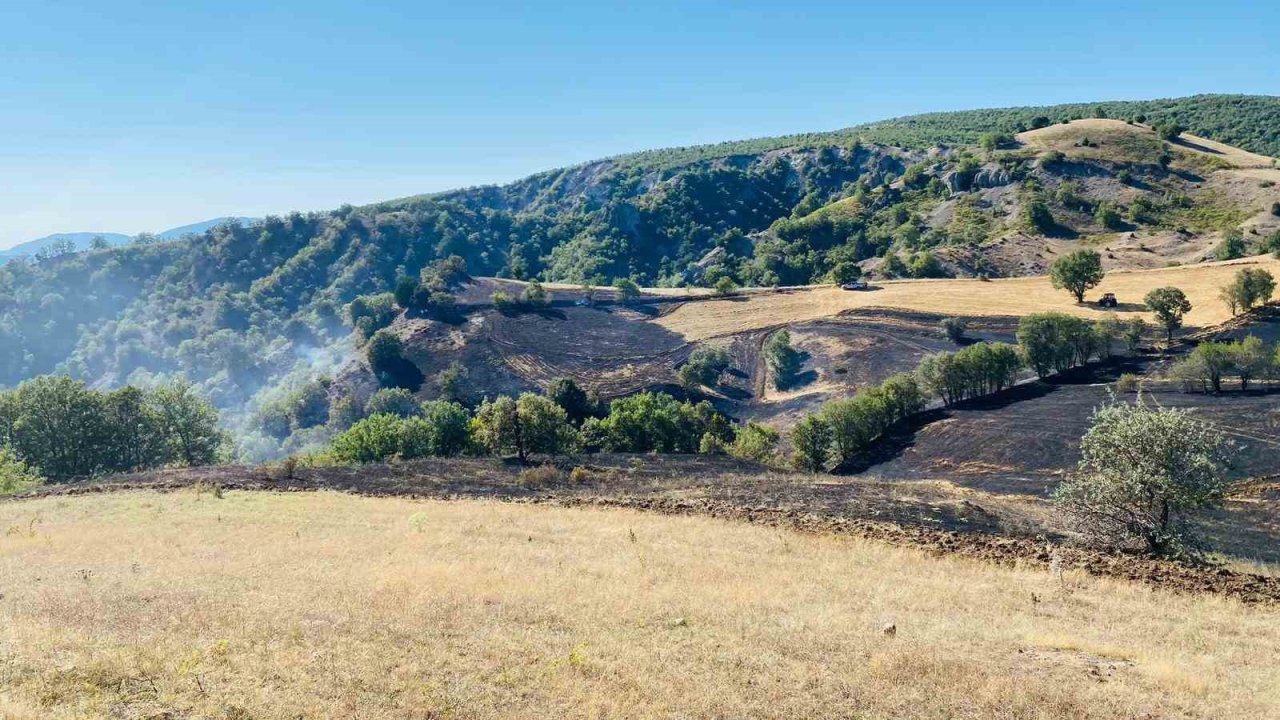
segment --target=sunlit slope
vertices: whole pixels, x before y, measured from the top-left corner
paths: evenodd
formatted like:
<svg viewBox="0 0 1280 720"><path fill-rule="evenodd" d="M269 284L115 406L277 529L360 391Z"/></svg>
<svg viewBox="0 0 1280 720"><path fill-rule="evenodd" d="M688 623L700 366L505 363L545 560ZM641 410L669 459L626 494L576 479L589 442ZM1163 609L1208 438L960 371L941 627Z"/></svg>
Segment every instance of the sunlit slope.
<svg viewBox="0 0 1280 720"><path fill-rule="evenodd" d="M772 293L762 292L741 298L687 303L654 321L692 341L723 335L834 316L846 310L875 307L963 316L1017 316L1048 311L1059 311L1092 318L1101 317L1104 311L1092 303L1077 305L1067 291L1053 289L1047 276L983 280L971 279L878 281L872 291L846 291L830 286ZM1230 310L1218 297L1220 289L1243 267L1261 267L1280 277L1280 261L1267 256L1234 261L1154 270L1109 273L1100 286L1090 291L1087 297L1094 301L1104 292L1114 292L1121 304L1117 311L1121 318L1137 314L1152 319L1141 307L1145 294L1154 288L1172 286L1182 289L1194 307L1185 320L1188 326L1206 327L1230 318Z"/></svg>

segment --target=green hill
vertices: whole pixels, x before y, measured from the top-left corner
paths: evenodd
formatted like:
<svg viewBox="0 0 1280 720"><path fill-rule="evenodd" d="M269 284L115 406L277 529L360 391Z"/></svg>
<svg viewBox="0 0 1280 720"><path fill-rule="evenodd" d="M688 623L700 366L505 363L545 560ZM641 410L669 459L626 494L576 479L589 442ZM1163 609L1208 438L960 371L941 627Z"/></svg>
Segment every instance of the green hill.
<svg viewBox="0 0 1280 720"><path fill-rule="evenodd" d="M985 133L1009 133L1044 123L1097 115L1179 124L1198 134L1261 153L1280 154L1280 97L1198 96L1184 99L966 111L900 118L839 131L649 151L546 172L503 186L472 188L326 212L272 217L250 226L221 225L191 239L71 254L0 268L0 386L58 370L106 385L177 374L189 376L222 408L252 409L292 378L333 371L344 354L346 305L359 295L389 291L399 275L415 276L432 261L452 255L462 256L472 274L578 282L630 277L643 284L677 285L690 279L691 265L715 247L724 247L723 260L697 279L704 284L727 274L740 284L803 283L823 279L836 264L861 262L897 249L916 251L935 244L980 243L1008 218L965 206L955 210L961 221L938 229L924 220L945 194L969 192L985 163L998 162L1014 183L1038 176L1034 157L1009 149L990 159L974 148L930 153L933 145L969 146ZM1140 207L1144 224L1174 226L1196 211L1215 222L1239 220L1230 208L1172 206L1178 198ZM1148 182L1152 198L1163 198L1180 182L1172 167L1098 165L1091 173L1128 171ZM1031 188L1032 195L1055 207L1074 200ZM800 218L841 199L839 210Z"/></svg>

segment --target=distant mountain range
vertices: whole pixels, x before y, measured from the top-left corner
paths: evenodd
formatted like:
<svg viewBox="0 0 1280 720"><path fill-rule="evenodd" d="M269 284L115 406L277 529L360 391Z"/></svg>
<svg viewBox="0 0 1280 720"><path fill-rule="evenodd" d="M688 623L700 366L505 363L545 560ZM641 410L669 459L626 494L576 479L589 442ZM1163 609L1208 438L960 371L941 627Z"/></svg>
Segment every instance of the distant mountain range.
<svg viewBox="0 0 1280 720"><path fill-rule="evenodd" d="M109 232L72 232L53 234L22 243L11 248L0 251L0 265L19 257L33 256L42 249L62 241L69 241L74 244L77 251L87 250L95 237L101 237L113 246L126 244L131 241L133 236L125 234ZM165 230L154 235L161 240L175 240L186 236L200 234L217 225L227 222L233 222L244 225L256 222L258 218L228 216L215 218Z"/></svg>

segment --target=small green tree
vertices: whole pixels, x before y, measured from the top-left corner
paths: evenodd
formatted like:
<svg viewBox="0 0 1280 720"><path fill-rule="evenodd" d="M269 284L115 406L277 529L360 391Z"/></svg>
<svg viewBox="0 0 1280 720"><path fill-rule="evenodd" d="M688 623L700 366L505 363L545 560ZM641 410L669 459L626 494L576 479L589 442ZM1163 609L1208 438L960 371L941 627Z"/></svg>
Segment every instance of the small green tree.
<svg viewBox="0 0 1280 720"><path fill-rule="evenodd" d="M818 415L810 415L799 421L794 427L791 434L791 443L793 448L792 463L796 468L810 472L820 472L826 468L832 439L830 426Z"/></svg>
<svg viewBox="0 0 1280 720"><path fill-rule="evenodd" d="M738 431L729 451L733 456L763 463L772 462L776 457L776 449L780 439L779 433L774 429L766 425L750 422Z"/></svg>
<svg viewBox="0 0 1280 720"><path fill-rule="evenodd" d="M25 492L42 484L43 478L19 459L9 448L0 446L0 496L11 495Z"/></svg>
<svg viewBox="0 0 1280 720"><path fill-rule="evenodd" d="M1113 204L1107 203L1102 203L1098 207L1094 214L1094 218L1097 223L1108 230L1119 230L1124 228L1123 217Z"/></svg>
<svg viewBox="0 0 1280 720"><path fill-rule="evenodd" d="M1234 317L1238 312L1252 310L1255 306L1269 302L1275 290L1275 280L1269 271L1258 268L1245 268L1238 271L1231 282L1220 290L1219 296L1230 309Z"/></svg>
<svg viewBox="0 0 1280 720"><path fill-rule="evenodd" d="M1056 289L1067 289L1076 299L1077 303L1083 302L1086 291L1100 284L1104 276L1100 254L1094 250L1083 249L1072 252L1057 259L1050 268L1050 278L1052 286Z"/></svg>
<svg viewBox="0 0 1280 720"><path fill-rule="evenodd" d="M579 386L574 379L566 377L554 379L548 387L546 393L547 397L562 408L571 422L577 424L596 414L598 407L597 399Z"/></svg>
<svg viewBox="0 0 1280 720"><path fill-rule="evenodd" d="M363 463L382 462L396 455L401 448L401 431L404 419L395 415L387 414L379 414L361 420L342 433L335 437L331 443L331 453L339 462L352 463Z"/></svg>
<svg viewBox="0 0 1280 720"><path fill-rule="evenodd" d="M718 384L721 376L730 367L731 357L725 348L704 346L696 349L678 372L679 379L686 387L695 388L700 386L713 387Z"/></svg>
<svg viewBox="0 0 1280 720"><path fill-rule="evenodd" d="M526 286L521 295L521 304L530 308L542 308L550 305L550 295L539 281L534 280L529 282Z"/></svg>
<svg viewBox="0 0 1280 720"><path fill-rule="evenodd" d="M738 285L728 276L724 276L717 281L714 286L715 293L719 296L723 297L731 295L738 291Z"/></svg>
<svg viewBox="0 0 1280 720"><path fill-rule="evenodd" d="M1239 379L1241 391L1247 391L1250 381L1262 377L1266 377L1274 374L1275 367L1271 353L1265 343L1258 337L1250 335L1245 338L1232 344L1231 350L1232 356L1232 364Z"/></svg>
<svg viewBox="0 0 1280 720"><path fill-rule="evenodd" d="M1171 342L1174 331L1181 327L1185 314L1192 309L1192 305L1181 290L1175 287L1164 287L1151 290L1145 297L1144 302L1147 308L1155 315L1158 322L1166 331L1167 341Z"/></svg>
<svg viewBox="0 0 1280 720"><path fill-rule="evenodd" d="M220 460L225 447L230 443L226 433L222 431L218 412L206 399L198 394L190 383L179 380L152 391L150 400L161 421L169 440L171 455L176 463L188 466L212 465Z"/></svg>
<svg viewBox="0 0 1280 720"><path fill-rule="evenodd" d="M637 299L640 295L640 288L634 281L629 278L616 278L612 284L617 296L618 300L624 304L628 304Z"/></svg>
<svg viewBox="0 0 1280 720"><path fill-rule="evenodd" d="M940 321L939 326L945 336L952 342L958 344L964 339L967 326L966 322L962 318L949 317Z"/></svg>
<svg viewBox="0 0 1280 720"><path fill-rule="evenodd" d="M779 330L770 337L764 347L766 361L772 373L774 384L777 389L783 389L793 383L800 369L802 361L800 353L792 347L790 333L785 330Z"/></svg>
<svg viewBox="0 0 1280 720"><path fill-rule="evenodd" d="M1229 444L1222 434L1182 409L1154 409L1118 403L1097 410L1081 443L1082 457L1077 472L1061 485L1053 497L1078 529L1097 541L1116 546L1138 543L1154 554L1176 554L1191 550L1195 541L1186 522L1187 516L1200 509L1221 502L1225 488Z"/></svg>
<svg viewBox="0 0 1280 720"><path fill-rule="evenodd" d="M1133 317L1124 325L1123 336L1128 352L1131 354L1135 354L1147 332L1147 323L1142 317Z"/></svg>
<svg viewBox="0 0 1280 720"><path fill-rule="evenodd" d="M400 388L382 388L373 394L365 404L365 415L370 416L382 414L388 414L403 418L414 417L422 413L421 405L414 395L406 389Z"/></svg>
<svg viewBox="0 0 1280 720"><path fill-rule="evenodd" d="M532 453L559 454L572 446L573 434L564 409L549 399L532 393L524 393L516 400L506 396L484 403L476 410L475 435L480 443L496 454L514 451L523 464Z"/></svg>
<svg viewBox="0 0 1280 720"><path fill-rule="evenodd" d="M1245 256L1247 252L1247 247L1245 243L1243 232L1238 228L1233 228L1225 231L1223 240L1215 250L1215 258L1221 261L1230 260L1240 258Z"/></svg>

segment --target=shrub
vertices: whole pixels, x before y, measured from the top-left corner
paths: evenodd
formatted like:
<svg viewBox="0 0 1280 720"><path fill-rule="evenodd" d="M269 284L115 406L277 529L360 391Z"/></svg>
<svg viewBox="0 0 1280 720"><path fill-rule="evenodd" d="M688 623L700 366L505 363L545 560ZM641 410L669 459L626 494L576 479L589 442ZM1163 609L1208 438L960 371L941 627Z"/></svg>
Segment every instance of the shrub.
<svg viewBox="0 0 1280 720"><path fill-rule="evenodd" d="M681 367L678 373L681 382L687 387L696 387L700 386L713 387L718 384L721 376L730 366L731 360L729 353L724 348L703 346L695 350Z"/></svg>
<svg viewBox="0 0 1280 720"><path fill-rule="evenodd" d="M950 317L940 321L939 326L945 336L953 343L960 343L964 338L967 327L966 322L960 318Z"/></svg>
<svg viewBox="0 0 1280 720"><path fill-rule="evenodd" d="M404 420L400 429L401 435L399 453L405 458L456 456L467 451L471 443L469 422L470 416L466 409L456 402L431 401L421 405L421 415Z"/></svg>
<svg viewBox="0 0 1280 720"><path fill-rule="evenodd" d="M0 496L11 495L25 492L40 485L44 482L43 478L18 458L9 448L0 447Z"/></svg>
<svg viewBox="0 0 1280 720"><path fill-rule="evenodd" d="M354 463L382 462L396 455L400 450L402 418L388 414L370 416L354 424L351 428L335 437L331 444L331 453L339 462Z"/></svg>
<svg viewBox="0 0 1280 720"><path fill-rule="evenodd" d="M518 475L519 484L528 489L538 489L559 483L562 478L562 473L558 468L552 465L543 465L536 467L524 469Z"/></svg>
<svg viewBox="0 0 1280 720"><path fill-rule="evenodd" d="M726 276L721 278L714 284L714 289L717 295L722 296L728 296L734 293L738 290L737 284L730 278Z"/></svg>
<svg viewBox="0 0 1280 720"><path fill-rule="evenodd" d="M764 349L765 358L771 372L775 387L779 389L784 389L794 382L802 364L802 356L791 345L791 340L789 332L785 330L779 330L772 335L765 344Z"/></svg>
<svg viewBox="0 0 1280 720"><path fill-rule="evenodd" d="M399 387L414 391L420 387L424 378L416 366L403 357L404 347L402 340L394 333L389 330L380 330L370 339L366 349L366 355L371 369L381 385L385 387Z"/></svg>
<svg viewBox="0 0 1280 720"><path fill-rule="evenodd" d="M1097 223L1103 227L1110 230L1121 230L1124 226L1123 217L1119 211L1111 203L1102 203L1098 207L1094 214L1094 218Z"/></svg>
<svg viewBox="0 0 1280 720"><path fill-rule="evenodd" d="M422 411L420 404L413 394L404 388L383 388L374 393L365 404L365 417L381 414L388 414L403 418L418 416Z"/></svg>
<svg viewBox="0 0 1280 720"><path fill-rule="evenodd" d="M640 293L640 288L634 281L628 278L616 278L612 285L616 292L619 301L625 304L633 301L639 297Z"/></svg>
<svg viewBox="0 0 1280 720"><path fill-rule="evenodd" d="M1118 392L1125 393L1130 393L1137 392L1140 386L1140 377L1131 373L1124 373L1116 380L1115 387Z"/></svg>
<svg viewBox="0 0 1280 720"><path fill-rule="evenodd" d="M521 295L521 304L529 308L542 308L550 305L550 296L541 283L535 280L528 283L523 291Z"/></svg>
<svg viewBox="0 0 1280 720"><path fill-rule="evenodd" d="M821 416L811 415L800 420L792 430L791 443L793 448L792 463L797 469L813 472L818 472L825 469L827 462L832 439L831 428Z"/></svg>
<svg viewBox="0 0 1280 720"><path fill-rule="evenodd" d="M1138 317L1134 317L1125 325L1122 334L1123 339L1130 354L1132 354L1136 352L1147 331L1147 324L1144 318Z"/></svg>
<svg viewBox="0 0 1280 720"><path fill-rule="evenodd" d="M733 456L767 464L775 459L777 446L780 439L779 433L771 427L753 422L749 422L746 426L739 430L729 451Z"/></svg>
<svg viewBox="0 0 1280 720"><path fill-rule="evenodd" d="M1095 411L1091 426L1081 441L1082 458L1076 473L1063 483L1053 497L1077 528L1096 541L1111 545L1139 544L1154 554L1177 554L1190 550L1194 541L1185 518L1196 510L1219 503L1226 487L1227 443L1224 437L1209 425L1198 421L1183 409L1154 409L1117 403Z"/></svg>
<svg viewBox="0 0 1280 720"><path fill-rule="evenodd" d="M679 401L667 394L646 392L617 400L611 404L608 415L591 432L600 434L600 443L603 448L615 452L646 452L650 451L691 453L699 451L704 435L709 434L722 444L731 442L733 438L732 428L726 419L706 401L696 404ZM584 423L584 435L588 427Z"/></svg>
<svg viewBox="0 0 1280 720"><path fill-rule="evenodd" d="M599 404L598 400L592 395L585 391L571 378L562 377L553 380L546 393L547 397L564 409L569 420L577 425L597 413Z"/></svg>
<svg viewBox="0 0 1280 720"><path fill-rule="evenodd" d="M1244 240L1243 232L1238 228L1233 228L1224 233L1224 239L1215 250L1215 258L1221 261L1230 260L1240 258L1245 256L1247 252L1247 247Z"/></svg>
<svg viewBox="0 0 1280 720"><path fill-rule="evenodd" d="M1024 204L1021 215L1022 223L1027 230L1033 233L1048 234L1054 230L1056 223L1048 206L1043 200L1033 199Z"/></svg>

